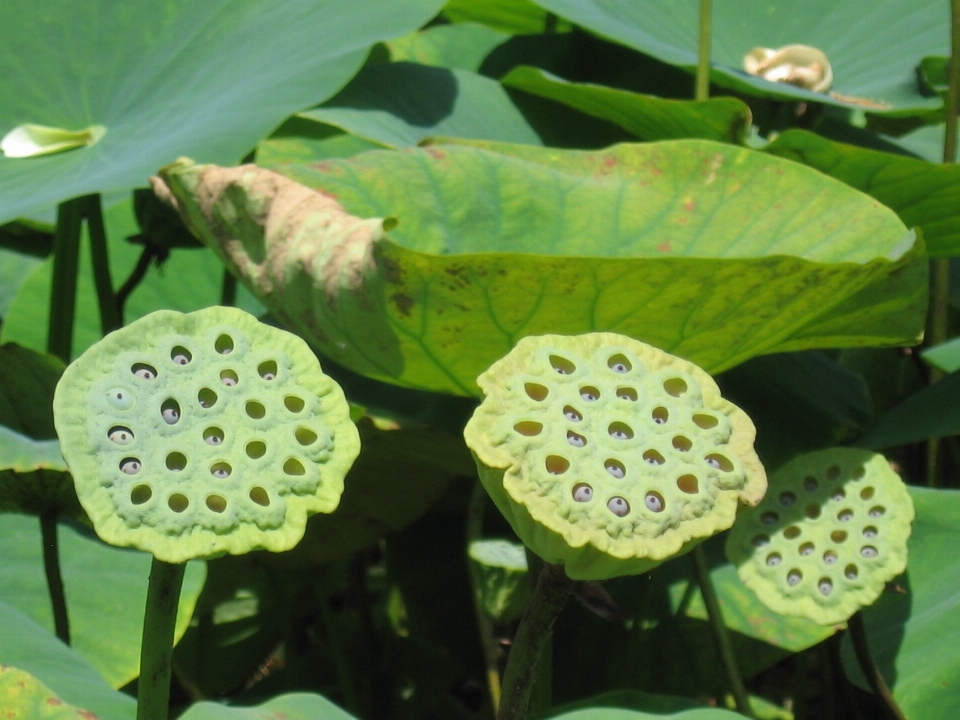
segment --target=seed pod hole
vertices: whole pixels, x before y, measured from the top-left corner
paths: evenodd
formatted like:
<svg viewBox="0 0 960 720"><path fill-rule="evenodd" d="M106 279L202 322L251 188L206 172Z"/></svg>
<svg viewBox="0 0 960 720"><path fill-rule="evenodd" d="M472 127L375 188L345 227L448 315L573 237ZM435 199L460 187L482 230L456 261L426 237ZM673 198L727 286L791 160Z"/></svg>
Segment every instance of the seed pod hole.
<svg viewBox="0 0 960 720"><path fill-rule="evenodd" d="M264 456L266 449L265 443L261 441L256 440L248 443L245 448L245 451L248 457L252 459L258 459Z"/></svg>
<svg viewBox="0 0 960 720"><path fill-rule="evenodd" d="M803 578L801 571L797 569L793 569L788 573L787 578L787 584L793 587L799 585Z"/></svg>
<svg viewBox="0 0 960 720"><path fill-rule="evenodd" d="M799 554L804 557L813 554L815 548L814 547L813 543L808 542L800 545L799 550Z"/></svg>
<svg viewBox="0 0 960 720"><path fill-rule="evenodd" d="M699 490L698 478L694 475L690 474L685 474L677 477L677 487L683 492L687 494L696 494Z"/></svg>
<svg viewBox="0 0 960 720"><path fill-rule="evenodd" d="M134 375L145 380L154 380L157 376L157 372L155 368L149 365L142 363L137 363L132 366L131 370Z"/></svg>
<svg viewBox="0 0 960 720"><path fill-rule="evenodd" d="M211 427L204 430L203 434L203 438L206 444L214 446L221 445L224 440L224 433L219 427Z"/></svg>
<svg viewBox="0 0 960 720"><path fill-rule="evenodd" d="M684 436L675 436L672 440L672 444L674 448L681 452L687 452L691 450L692 446L692 441L688 438Z"/></svg>
<svg viewBox="0 0 960 720"><path fill-rule="evenodd" d="M256 401L248 401L245 405L245 411L248 416L253 419L262 419L265 415L265 409L264 405Z"/></svg>
<svg viewBox="0 0 960 720"><path fill-rule="evenodd" d="M778 553L772 553L767 556L765 561L767 566L772 567L779 565L782 561L782 556Z"/></svg>
<svg viewBox="0 0 960 720"><path fill-rule="evenodd" d="M298 427L295 432L295 436L298 443L303 446L307 446L311 445L317 441L318 435L307 427Z"/></svg>
<svg viewBox="0 0 960 720"><path fill-rule="evenodd" d="M137 458L127 457L122 460L119 466L121 471L126 474L131 475L137 474L141 468L141 463Z"/></svg>
<svg viewBox="0 0 960 720"><path fill-rule="evenodd" d="M708 430L716 427L719 423L718 419L714 416L701 413L695 413L692 417L693 422L702 429Z"/></svg>
<svg viewBox="0 0 960 720"><path fill-rule="evenodd" d="M189 507L189 498L181 493L175 493L170 495L167 502L169 508L174 512L181 513Z"/></svg>
<svg viewBox="0 0 960 720"><path fill-rule="evenodd" d="M610 511L619 517L625 517L630 511L629 503L623 497L613 497L608 501L607 506Z"/></svg>
<svg viewBox="0 0 960 720"><path fill-rule="evenodd" d="M863 557L868 558L874 558L878 556L878 549L872 546L865 546L861 548L860 553Z"/></svg>
<svg viewBox="0 0 960 720"><path fill-rule="evenodd" d="M847 532L840 530L836 530L831 533L831 540L834 542L839 544L844 542L847 538Z"/></svg>
<svg viewBox="0 0 960 720"><path fill-rule="evenodd" d="M779 515L775 512L769 511L762 514L760 519L762 524L769 526L771 526L777 523L779 519Z"/></svg>
<svg viewBox="0 0 960 720"><path fill-rule="evenodd" d="M539 402L546 399L549 393L548 387L538 383L528 382L524 384L524 389L529 398Z"/></svg>
<svg viewBox="0 0 960 720"><path fill-rule="evenodd" d="M161 404L161 416L165 423L172 425L179 421L181 414L180 406L174 399L168 399Z"/></svg>
<svg viewBox="0 0 960 720"><path fill-rule="evenodd" d="M821 578L818 583L818 590L822 595L827 596L831 594L833 589L832 581L828 578Z"/></svg>
<svg viewBox="0 0 960 720"><path fill-rule="evenodd" d="M207 496L205 502L207 507L212 511L218 513L224 512L227 506L227 503L225 498L219 495L213 494Z"/></svg>
<svg viewBox="0 0 960 720"><path fill-rule="evenodd" d="M841 470L838 466L834 465L829 468L826 472L826 476L828 480L834 481L840 478L841 474Z"/></svg>
<svg viewBox="0 0 960 720"><path fill-rule="evenodd" d="M572 431L567 431L567 439L569 444L574 447L584 447L587 443L586 438Z"/></svg>
<svg viewBox="0 0 960 720"><path fill-rule="evenodd" d="M874 488L872 486L868 486L861 491L860 494L861 499L865 500L869 500L874 496L875 492Z"/></svg>
<svg viewBox="0 0 960 720"><path fill-rule="evenodd" d="M187 464L187 459L181 452L173 452L167 455L165 463L168 469L174 472L179 472L185 469Z"/></svg>
<svg viewBox="0 0 960 720"><path fill-rule="evenodd" d="M218 399L217 394L212 390L208 388L203 388L198 393L198 399L199 405L203 408L209 408L214 406Z"/></svg>
<svg viewBox="0 0 960 720"><path fill-rule="evenodd" d="M134 441L135 437L133 433L129 428L121 426L114 426L109 429L108 434L108 439L112 442L117 445L123 446L131 444Z"/></svg>
<svg viewBox="0 0 960 720"><path fill-rule="evenodd" d="M218 479L226 479L232 474L232 468L227 462L217 462L211 466L211 474Z"/></svg>
<svg viewBox="0 0 960 720"><path fill-rule="evenodd" d="M543 425L540 423L532 421L522 421L514 424L514 430L518 433L525 436L532 437L540 434L543 429ZM316 435L314 435L312 439L316 440ZM308 443L300 443L303 444L310 444Z"/></svg>
<svg viewBox="0 0 960 720"><path fill-rule="evenodd" d="M649 491L645 496L645 507L652 512L658 513L663 511L665 508L665 502L663 496L659 493L655 491Z"/></svg>
<svg viewBox="0 0 960 720"><path fill-rule="evenodd" d="M837 516L838 520L845 523L851 521L854 515L853 511L849 509L844 509L839 512Z"/></svg>
<svg viewBox="0 0 960 720"><path fill-rule="evenodd" d="M260 363L258 367L258 374L265 380L270 381L276 378L278 371L278 367L276 362L272 360Z"/></svg>
<svg viewBox="0 0 960 720"><path fill-rule="evenodd" d="M862 534L865 538L871 539L877 536L878 532L877 528L872 526L868 526L863 529Z"/></svg>
<svg viewBox="0 0 960 720"><path fill-rule="evenodd" d="M652 418L654 422L659 425L665 425L669 417L669 411L664 407L656 407L652 412Z"/></svg>
<svg viewBox="0 0 960 720"><path fill-rule="evenodd" d="M229 369L221 371L220 375L221 383L228 387L232 387L238 385L238 374L232 370Z"/></svg>
<svg viewBox="0 0 960 720"><path fill-rule="evenodd" d="M294 413L299 413L305 408L305 401L299 397L290 395L284 397L284 406L290 411Z"/></svg>
<svg viewBox="0 0 960 720"><path fill-rule="evenodd" d="M555 355L549 355L549 361L554 370L559 374L569 375L576 371L576 367L573 362L565 358Z"/></svg>
<svg viewBox="0 0 960 720"><path fill-rule="evenodd" d="M765 535L758 535L753 538L752 543L753 547L762 547L767 545L771 542L769 536Z"/></svg>
<svg viewBox="0 0 960 720"><path fill-rule="evenodd" d="M266 507L270 505L270 498L268 492L262 487L256 486L250 489L249 495L250 499L255 503L261 506Z"/></svg>
<svg viewBox="0 0 960 720"><path fill-rule="evenodd" d="M283 465L283 472L288 475L297 476L301 476L305 474L305 467L297 458L288 458Z"/></svg>
<svg viewBox="0 0 960 720"><path fill-rule="evenodd" d="M112 388L106 392L105 397L107 404L115 410L123 412L132 409L136 403L136 399L132 391L125 388L118 387Z"/></svg>
<svg viewBox="0 0 960 720"><path fill-rule="evenodd" d="M649 464L657 466L665 464L665 458L656 449L648 449L642 455L643 459Z"/></svg>
<svg viewBox="0 0 960 720"><path fill-rule="evenodd" d="M171 358L174 363L178 365L186 365L190 363L192 359L192 354L187 349L180 346L175 346L171 352Z"/></svg>
<svg viewBox="0 0 960 720"><path fill-rule="evenodd" d="M796 525L791 525L784 530L784 537L790 540L797 538L802 532L800 527Z"/></svg>
<svg viewBox="0 0 960 720"><path fill-rule="evenodd" d="M611 437L621 440L631 439L635 436L633 430L626 424L622 422L613 422L608 428L608 432Z"/></svg>
<svg viewBox="0 0 960 720"><path fill-rule="evenodd" d="M878 518L885 514L885 509L881 506L876 506L871 508L868 514L870 518Z"/></svg>
<svg viewBox="0 0 960 720"><path fill-rule="evenodd" d="M804 479L803 483L803 487L805 491L810 492L814 492L818 489L819 485L818 481L812 476L809 476Z"/></svg>
<svg viewBox="0 0 960 720"><path fill-rule="evenodd" d="M787 491L780 494L779 499L780 504L785 507L788 507L792 505L796 502L796 495L792 492Z"/></svg>
<svg viewBox="0 0 960 720"><path fill-rule="evenodd" d="M837 553L831 550L829 550L824 553L823 558L824 563L828 565L832 565L836 563L838 558Z"/></svg>
<svg viewBox="0 0 960 720"><path fill-rule="evenodd" d="M587 502L591 500L594 494L591 486L584 483L579 483L573 487L572 495L574 500L577 502Z"/></svg>
<svg viewBox="0 0 960 720"><path fill-rule="evenodd" d="M821 509L819 505L811 504L806 507L804 512L806 516L811 519L817 519L821 513Z"/></svg>
<svg viewBox="0 0 960 720"><path fill-rule="evenodd" d="M604 463L604 467L609 474L614 477L620 479L624 477L626 473L625 466L619 461L615 459L607 459Z"/></svg>
<svg viewBox="0 0 960 720"><path fill-rule="evenodd" d="M600 391L596 388L592 386L587 386L580 388L580 395L582 399L588 402L594 402L600 398Z"/></svg>
<svg viewBox="0 0 960 720"><path fill-rule="evenodd" d="M851 473L851 478L856 481L861 480L866 475L866 471L864 467L861 466L854 469Z"/></svg>
<svg viewBox="0 0 960 720"><path fill-rule="evenodd" d="M548 455L545 460L545 466L548 473L557 475L562 474L568 470L570 465L569 461L562 456L554 455Z"/></svg>
<svg viewBox="0 0 960 720"><path fill-rule="evenodd" d="M137 484L131 491L130 499L132 504L137 505L142 505L151 499L152 495L152 489L149 485L143 484Z"/></svg>
<svg viewBox="0 0 960 720"><path fill-rule="evenodd" d="M841 488L836 488L831 494L831 500L836 501L842 501L845 497L845 491Z"/></svg>
<svg viewBox="0 0 960 720"><path fill-rule="evenodd" d="M618 387L616 391L616 395L619 399L635 402L638 400L638 395L636 390L631 387Z"/></svg>
<svg viewBox="0 0 960 720"><path fill-rule="evenodd" d="M582 419L582 415L576 410L570 406L565 406L563 410L564 417L568 420L574 422L580 422Z"/></svg>
<svg viewBox="0 0 960 720"><path fill-rule="evenodd" d="M718 469L724 472L729 472L733 471L734 467L731 461L726 456L718 454L711 454L706 457L706 463L713 468Z"/></svg>
<svg viewBox="0 0 960 720"><path fill-rule="evenodd" d="M663 383L664 390L670 395L674 397L680 397L686 393L688 389L687 383L681 378L675 378L667 378Z"/></svg>
<svg viewBox="0 0 960 720"><path fill-rule="evenodd" d="M231 353L234 349L234 341L230 336L223 334L218 337L215 342L215 349L217 353L225 355Z"/></svg>
<svg viewBox="0 0 960 720"><path fill-rule="evenodd" d="M608 359L608 367L618 373L628 373L632 368L632 363L622 354L615 354Z"/></svg>
<svg viewBox="0 0 960 720"><path fill-rule="evenodd" d="M858 568L853 564L849 564L845 569L844 573L846 578L852 580L858 578Z"/></svg>

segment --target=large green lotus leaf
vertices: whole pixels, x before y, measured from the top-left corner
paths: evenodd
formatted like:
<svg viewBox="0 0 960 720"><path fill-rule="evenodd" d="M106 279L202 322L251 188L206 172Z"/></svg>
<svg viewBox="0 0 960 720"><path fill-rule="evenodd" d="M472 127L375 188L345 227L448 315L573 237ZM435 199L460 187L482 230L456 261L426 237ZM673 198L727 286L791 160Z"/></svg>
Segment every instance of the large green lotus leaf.
<svg viewBox="0 0 960 720"><path fill-rule="evenodd" d="M960 337L955 337L948 341L926 349L921 352L921 356L926 363L940 370L945 373L950 373L954 372L960 368Z"/></svg>
<svg viewBox="0 0 960 720"><path fill-rule="evenodd" d="M378 149L382 146L349 134L338 128L294 115L289 119L268 138L259 144L256 153L256 160L260 165L270 166L278 163L293 162L300 164L308 164L329 158L349 157L367 150Z"/></svg>
<svg viewBox="0 0 960 720"><path fill-rule="evenodd" d="M353 716L322 696L309 693L291 693L278 696L256 707L230 707L210 702L194 703L178 720L338 720L356 720Z"/></svg>
<svg viewBox="0 0 960 720"><path fill-rule="evenodd" d="M690 140L618 146L599 152L548 150L531 146L465 142L404 151L371 151L347 160L327 160L310 167L282 166L282 172L322 194L250 165L228 170L183 161L162 171L190 228L248 283L277 317L307 338L334 361L360 373L414 387L466 395L476 394L474 378L527 334L611 331L635 337L717 372L759 354L821 346L878 345L915 342L922 329L926 300L926 268L921 246L891 211L849 187L802 166L745 149L706 141ZM379 219L389 215L400 221L388 238Z"/></svg>
<svg viewBox="0 0 960 720"><path fill-rule="evenodd" d="M27 672L8 665L0 665L0 704L5 720L75 720L79 717L90 716L89 712L66 703L41 682Z"/></svg>
<svg viewBox="0 0 960 720"><path fill-rule="evenodd" d="M571 83L538 68L523 66L515 69L501 80L505 86L559 102L589 115L611 121L644 141L689 138L700 138L725 142L742 143L750 124L751 114L749 108L741 101L733 97L716 98L701 102L672 100L586 83Z"/></svg>
<svg viewBox="0 0 960 720"><path fill-rule="evenodd" d="M17 512L41 515L52 513L84 520L86 516L79 503L72 480L67 467L60 454L59 442L55 440L35 440L0 425L0 512Z"/></svg>
<svg viewBox="0 0 960 720"><path fill-rule="evenodd" d="M929 255L936 257L960 255L960 216L954 211L960 200L960 166L934 164L926 161L830 141L804 130L789 130L763 149L766 152L805 164L872 196L895 211L906 225L921 227Z"/></svg>
<svg viewBox="0 0 960 720"><path fill-rule="evenodd" d="M453 68L477 72L484 60L493 49L506 41L510 36L486 26L468 22L454 24L434 26L385 43L394 62L409 62L438 67Z"/></svg>
<svg viewBox="0 0 960 720"><path fill-rule="evenodd" d="M897 581L898 590L885 593L874 605L863 611L871 653L880 668L905 716L913 720L937 720L953 717L960 704L960 590L957 579L960 568L955 550L960 540L960 491L921 488L910 486L909 491L916 509L916 515L908 545L908 572ZM849 638L844 637L843 661L848 677L865 689L867 685L859 669Z"/></svg>
<svg viewBox="0 0 960 720"><path fill-rule="evenodd" d="M468 22L477 22L506 33L523 33L534 34L543 32L547 25L547 12L530 0L448 0L443 11L444 16L453 23Z"/></svg>
<svg viewBox="0 0 960 720"><path fill-rule="evenodd" d="M89 662L115 687L120 687L138 675L141 634L151 556L147 554L109 546L62 523L59 527L61 568L70 617L72 648ZM12 514L0 514L0 598L45 627L53 629L53 620L43 566L39 523L34 517ZM186 629L204 581L205 567L202 562L188 563L180 597L175 638L179 639ZM44 675L33 673L49 684ZM0 650L0 663L4 661Z"/></svg>
<svg viewBox="0 0 960 720"><path fill-rule="evenodd" d="M164 2L58 1L46 3L41 10L29 0L8 0L0 12L0 137L24 122L76 131L100 124L107 132L98 143L68 152L25 159L0 158L0 222L85 193L141 186L158 167L185 153L226 164L239 159L286 117L329 97L357 71L372 43L411 32L433 16L443 4L437 0L321 0L306 4L272 0L168 0Z"/></svg>
<svg viewBox="0 0 960 720"><path fill-rule="evenodd" d="M738 720L744 718L741 714L723 709L706 707L689 709L667 714L659 712L651 713L623 708L611 707L596 707L582 709L551 716L553 720Z"/></svg>
<svg viewBox="0 0 960 720"><path fill-rule="evenodd" d="M16 667L31 674L64 701L93 713L98 720L133 720L136 714L136 701L129 696L114 690L88 662L29 617L0 600L0 664Z"/></svg>
<svg viewBox="0 0 960 720"><path fill-rule="evenodd" d="M949 54L949 10L938 0L920 0L906 4L900 0L809 0L800 4L773 0L742 0L714 3L712 35L712 82L752 95L862 106L874 112L909 113L941 106L941 98L921 95L915 69L925 55ZM691 68L697 65L698 0L537 0L537 4L587 29L675 65ZM827 54L834 74L833 90L850 101L834 96L809 92L787 84L773 83L745 74L742 57L754 47L776 48L797 43L815 46Z"/></svg>
<svg viewBox="0 0 960 720"><path fill-rule="evenodd" d="M144 280L129 297L125 307L125 320L129 322L159 309L171 309L188 312L219 303L224 272L222 265L211 252L205 249L175 250L162 266L151 266ZM23 286L14 300L0 332L0 341L15 342L38 351L46 348L53 261L52 257L38 267ZM143 249L141 245L126 242L124 238L139 232L129 199L106 209L104 217L108 239L109 260L114 287L119 287L135 267ZM80 265L72 357L76 357L103 336L88 244L85 231L81 240ZM237 306L253 314L262 314L263 308L242 286L237 295ZM52 433L52 412L48 405L47 410L50 418Z"/></svg>
<svg viewBox="0 0 960 720"><path fill-rule="evenodd" d="M938 163L943 160L943 148L945 137L945 127L942 123L938 125L925 125L913 131L896 138L886 138L898 146L907 151L931 162Z"/></svg>
<svg viewBox="0 0 960 720"><path fill-rule="evenodd" d="M880 449L913 443L930 438L944 437L960 433L960 371L952 373L933 385L924 388L879 416L856 442L858 446L870 449Z"/></svg>
<svg viewBox="0 0 960 720"><path fill-rule="evenodd" d="M501 85L495 81L465 70L441 68L402 62L367 65L339 94L322 106L305 112L300 116L335 126L364 139L392 147L411 147L427 137L444 136L483 139L541 145L540 139L512 103Z"/></svg>
<svg viewBox="0 0 960 720"><path fill-rule="evenodd" d="M64 363L56 357L36 352L13 343L7 343L0 346L0 424L31 438L41 440L53 439L57 437L53 421L52 401L55 388L64 369Z"/></svg>
<svg viewBox="0 0 960 720"><path fill-rule="evenodd" d="M40 258L0 248L0 322L7 312L10 304L22 285L30 274L41 262Z"/></svg>

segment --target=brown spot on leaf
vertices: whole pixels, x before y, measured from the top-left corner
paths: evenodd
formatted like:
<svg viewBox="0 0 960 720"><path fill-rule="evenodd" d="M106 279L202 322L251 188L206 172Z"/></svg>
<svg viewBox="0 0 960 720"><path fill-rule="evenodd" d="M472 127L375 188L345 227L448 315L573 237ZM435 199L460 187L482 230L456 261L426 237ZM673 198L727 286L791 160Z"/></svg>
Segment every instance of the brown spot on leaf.
<svg viewBox="0 0 960 720"><path fill-rule="evenodd" d="M656 246L658 251L666 253L671 251L671 245L670 241L666 241Z"/></svg>
<svg viewBox="0 0 960 720"><path fill-rule="evenodd" d="M410 311L414 304L413 299L402 293L396 293L391 296L394 303L402 314L406 317L410 317Z"/></svg>
<svg viewBox="0 0 960 720"><path fill-rule="evenodd" d="M683 205L684 210L691 211L695 210L696 205L694 201L688 198Z"/></svg>
<svg viewBox="0 0 960 720"><path fill-rule="evenodd" d="M63 704L63 702L61 699L53 697L54 698L47 698L46 701L47 704L53 706L59 706Z"/></svg>

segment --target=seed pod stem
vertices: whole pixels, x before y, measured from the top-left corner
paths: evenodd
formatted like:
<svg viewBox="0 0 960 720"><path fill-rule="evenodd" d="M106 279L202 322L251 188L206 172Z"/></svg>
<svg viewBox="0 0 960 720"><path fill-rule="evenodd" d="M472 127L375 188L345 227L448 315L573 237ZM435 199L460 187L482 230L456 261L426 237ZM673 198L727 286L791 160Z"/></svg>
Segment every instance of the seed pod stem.
<svg viewBox="0 0 960 720"><path fill-rule="evenodd" d="M169 695L174 634L178 604L186 564L172 564L153 558L148 587L141 648L140 676L138 686L138 701L137 720L164 720L168 717Z"/></svg>
<svg viewBox="0 0 960 720"><path fill-rule="evenodd" d="M874 694L883 701L887 708L889 716L895 720L907 720L897 704L889 687L870 653L866 630L861 611L856 611L848 621L848 628L853 646L862 671Z"/></svg>

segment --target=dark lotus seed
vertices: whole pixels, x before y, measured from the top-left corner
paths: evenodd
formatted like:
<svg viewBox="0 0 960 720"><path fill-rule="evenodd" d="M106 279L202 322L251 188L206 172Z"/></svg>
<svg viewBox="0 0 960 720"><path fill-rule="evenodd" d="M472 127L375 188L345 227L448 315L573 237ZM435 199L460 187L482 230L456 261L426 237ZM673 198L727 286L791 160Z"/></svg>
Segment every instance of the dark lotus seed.
<svg viewBox="0 0 960 720"><path fill-rule="evenodd" d="M770 542L769 536L765 535L758 535L753 538L752 542L753 546L758 547L762 547L768 545Z"/></svg>
<svg viewBox="0 0 960 720"><path fill-rule="evenodd" d="M662 425L666 423L669 417L669 412L666 408L662 407L658 407L653 410L652 415L654 422L659 425Z"/></svg>
<svg viewBox="0 0 960 720"><path fill-rule="evenodd" d="M878 556L878 552L876 548L871 546L865 546L861 549L860 553L863 557L870 558L874 558Z"/></svg>
<svg viewBox="0 0 960 720"><path fill-rule="evenodd" d="M836 543L841 543L845 541L847 537L847 532L836 530L831 533L831 539Z"/></svg>
<svg viewBox="0 0 960 720"><path fill-rule="evenodd" d="M625 469L622 464L615 460L607 460L605 463L605 468L609 474L616 478L620 479L625 476Z"/></svg>
<svg viewBox="0 0 960 720"><path fill-rule="evenodd" d="M203 434L204 441L208 444L214 446L222 444L224 438L223 431L219 428L213 427L205 430Z"/></svg>
<svg viewBox="0 0 960 720"><path fill-rule="evenodd" d="M877 528L870 526L864 528L863 533L862 533L864 537L870 539L876 537L878 533Z"/></svg>
<svg viewBox="0 0 960 720"><path fill-rule="evenodd" d="M788 573L787 581L790 586L796 586L801 582L802 578L802 573L798 570L793 570Z"/></svg>
<svg viewBox="0 0 960 720"><path fill-rule="evenodd" d="M858 570L856 566L850 563L845 569L845 577L852 580L858 578Z"/></svg>
<svg viewBox="0 0 960 720"><path fill-rule="evenodd" d="M672 439L672 444L674 448L681 452L688 452L692 447L692 441L687 438L683 436L677 436Z"/></svg>
<svg viewBox="0 0 960 720"><path fill-rule="evenodd" d="M625 499L621 497L613 497L607 504L609 510L619 517L625 517L630 511L629 505Z"/></svg>
<svg viewBox="0 0 960 720"><path fill-rule="evenodd" d="M872 518L879 518L884 514L885 510L883 507L877 506L870 509L868 515Z"/></svg>
<svg viewBox="0 0 960 720"><path fill-rule="evenodd" d="M563 411L564 417L569 420L573 422L578 422L582 420L582 415L577 411L570 406L566 406Z"/></svg>
<svg viewBox="0 0 960 720"><path fill-rule="evenodd" d="M839 512L837 517L840 522L849 522L853 517L853 510L846 509Z"/></svg>
<svg viewBox="0 0 960 720"><path fill-rule="evenodd" d="M614 422L608 428L608 432L612 438L623 440L630 439L633 437L633 431L629 426L621 422Z"/></svg>
<svg viewBox="0 0 960 720"><path fill-rule="evenodd" d="M270 503L269 495L265 489L256 485L250 490L249 495L250 499L255 503L264 507L268 506Z"/></svg>
<svg viewBox="0 0 960 720"><path fill-rule="evenodd" d="M841 473L841 469L837 466L831 466L827 471L826 475L828 480L836 480L840 477Z"/></svg>
<svg viewBox="0 0 960 720"><path fill-rule="evenodd" d="M677 480L677 487L683 492L689 494L696 494L699 490L698 478L694 475L690 474L681 475Z"/></svg>
<svg viewBox="0 0 960 720"><path fill-rule="evenodd" d="M777 513L769 511L762 514L760 519L762 524L767 525L773 525L780 519Z"/></svg>
<svg viewBox="0 0 960 720"><path fill-rule="evenodd" d="M814 551L814 545L811 543L805 543L799 547L799 552L801 556L807 556L811 555Z"/></svg>
<svg viewBox="0 0 960 720"><path fill-rule="evenodd" d="M821 509L819 505L812 504L805 507L805 514L808 518L813 519L817 519L821 513Z"/></svg>
<svg viewBox="0 0 960 720"><path fill-rule="evenodd" d="M835 501L840 501L845 498L845 494L842 489L838 488L831 493L831 499Z"/></svg>
<svg viewBox="0 0 960 720"><path fill-rule="evenodd" d="M772 567L780 564L782 560L781 554L777 553L773 553L768 555L766 559L766 565Z"/></svg>
<svg viewBox="0 0 960 720"><path fill-rule="evenodd" d="M608 361L608 366L615 372L620 373L624 373L628 372L632 369L632 365L628 359L622 354L617 354L610 357Z"/></svg>
<svg viewBox="0 0 960 720"><path fill-rule="evenodd" d="M218 479L225 479L230 476L232 469L230 465L224 462L214 464L211 468L211 474Z"/></svg>
<svg viewBox="0 0 960 720"><path fill-rule="evenodd" d="M804 489L808 492L815 492L818 488L818 483L816 479L812 477L807 477L804 481L803 485Z"/></svg>
<svg viewBox="0 0 960 720"><path fill-rule="evenodd" d="M833 587L832 582L826 578L822 578L818 584L818 588L821 593L826 596L831 594Z"/></svg>
<svg viewBox="0 0 960 720"><path fill-rule="evenodd" d="M664 499L659 493L651 491L646 494L645 499L645 505L650 511L658 513L663 511L665 506Z"/></svg>
<svg viewBox="0 0 960 720"><path fill-rule="evenodd" d="M567 434L567 438L570 445L576 447L584 447L586 444L586 439L582 436L570 431Z"/></svg>
<svg viewBox="0 0 960 720"><path fill-rule="evenodd" d="M832 565L836 563L838 555L833 551L828 551L824 554L823 559L825 564Z"/></svg>
<svg viewBox="0 0 960 720"><path fill-rule="evenodd" d="M794 504L796 500L796 495L791 492L784 492L780 494L779 499L781 505L786 507Z"/></svg>
<svg viewBox="0 0 960 720"><path fill-rule="evenodd" d="M637 392L633 388L627 387L619 387L616 391L617 397L624 400L633 401L637 401L638 397Z"/></svg>
<svg viewBox="0 0 960 720"><path fill-rule="evenodd" d="M547 387L537 383L527 382L524 386L526 394L532 399L536 401L542 401L548 396L549 392Z"/></svg>
<svg viewBox="0 0 960 720"><path fill-rule="evenodd" d="M577 502L587 502L593 498L593 489L587 484L582 483L574 486L573 491L573 499Z"/></svg>
<svg viewBox="0 0 960 720"><path fill-rule="evenodd" d="M562 474L568 470L570 465L569 461L560 456L554 455L548 455L545 460L545 466L547 471L552 474Z"/></svg>
<svg viewBox="0 0 960 720"><path fill-rule="evenodd" d="M692 418L694 423L702 429L711 429L717 426L720 422L713 416L699 413L695 413Z"/></svg>
<svg viewBox="0 0 960 720"><path fill-rule="evenodd" d="M564 358L552 354L549 358L550 363L554 369L559 374L572 374L576 369L574 363Z"/></svg>
<svg viewBox="0 0 960 720"><path fill-rule="evenodd" d="M785 529L783 533L784 537L791 540L797 538L802 532L800 527L796 525L791 525Z"/></svg>
<svg viewBox="0 0 960 720"><path fill-rule="evenodd" d="M868 500L872 498L875 492L874 487L866 487L861 491L860 496L863 500Z"/></svg>
<svg viewBox="0 0 960 720"><path fill-rule="evenodd" d="M599 399L600 395L600 391L593 387L588 387L580 388L580 394L581 398L588 402L593 402Z"/></svg>
<svg viewBox="0 0 960 720"><path fill-rule="evenodd" d="M123 473L130 475L137 474L141 468L141 464L136 458L125 458L121 463L120 468Z"/></svg>
<svg viewBox="0 0 960 720"><path fill-rule="evenodd" d="M649 464L657 466L664 464L666 459L657 451L653 449L651 449L644 452L642 458Z"/></svg>
<svg viewBox="0 0 960 720"><path fill-rule="evenodd" d="M130 500L135 505L141 505L147 502L152 496L152 490L149 485L141 484L134 487L131 491Z"/></svg>

